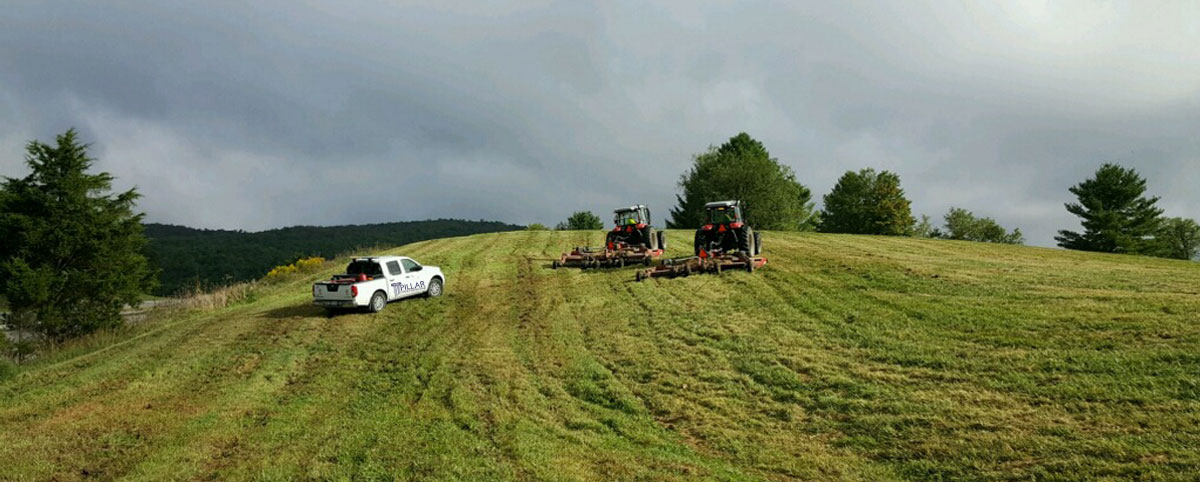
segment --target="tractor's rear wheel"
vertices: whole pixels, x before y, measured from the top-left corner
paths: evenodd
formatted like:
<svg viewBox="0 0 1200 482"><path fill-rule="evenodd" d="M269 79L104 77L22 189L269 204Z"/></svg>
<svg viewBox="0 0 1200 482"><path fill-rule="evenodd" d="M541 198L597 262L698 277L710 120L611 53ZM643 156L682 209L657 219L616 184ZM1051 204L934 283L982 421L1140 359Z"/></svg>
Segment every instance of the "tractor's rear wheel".
<svg viewBox="0 0 1200 482"><path fill-rule="evenodd" d="M753 230L748 226L744 225L736 231L738 246L737 244L737 249L743 252L752 253L754 245L754 235Z"/></svg>
<svg viewBox="0 0 1200 482"><path fill-rule="evenodd" d="M754 255L757 256L762 254L762 233L755 233L754 240Z"/></svg>
<svg viewBox="0 0 1200 482"><path fill-rule="evenodd" d="M665 231L659 231L655 234L657 234L657 248L662 250L666 250L667 248L666 234Z"/></svg>

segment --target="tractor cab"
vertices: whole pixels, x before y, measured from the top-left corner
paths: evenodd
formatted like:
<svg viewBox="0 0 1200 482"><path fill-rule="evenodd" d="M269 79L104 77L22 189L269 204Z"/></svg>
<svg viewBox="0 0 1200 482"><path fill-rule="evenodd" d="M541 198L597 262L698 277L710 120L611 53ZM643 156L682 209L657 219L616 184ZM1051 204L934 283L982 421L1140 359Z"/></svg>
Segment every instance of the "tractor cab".
<svg viewBox="0 0 1200 482"><path fill-rule="evenodd" d="M611 249L619 245L634 247L643 246L647 249L654 250L660 250L665 248L665 240L664 233L655 230L651 225L651 214L649 209L644 205L639 204L614 210L614 228L606 235L606 245Z"/></svg>
<svg viewBox="0 0 1200 482"><path fill-rule="evenodd" d="M713 225L729 225L735 228L740 227L744 222L742 214L740 202L736 201L722 201L708 203L705 207L707 211L706 224L705 229L711 229Z"/></svg>
<svg viewBox="0 0 1200 482"><path fill-rule="evenodd" d="M633 226L639 229L650 224L650 213L648 208L643 205L638 205L634 206L626 207L614 210L615 215L614 222L616 227L620 228L628 226Z"/></svg>

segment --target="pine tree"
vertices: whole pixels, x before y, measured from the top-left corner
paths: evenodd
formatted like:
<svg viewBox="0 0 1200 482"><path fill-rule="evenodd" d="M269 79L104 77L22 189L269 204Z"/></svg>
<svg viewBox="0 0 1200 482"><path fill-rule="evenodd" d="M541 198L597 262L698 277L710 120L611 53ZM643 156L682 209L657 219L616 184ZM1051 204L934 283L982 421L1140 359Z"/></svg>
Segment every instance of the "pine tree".
<svg viewBox="0 0 1200 482"><path fill-rule="evenodd" d="M1078 250L1153 255L1161 250L1155 238L1161 222L1162 209L1156 207L1157 197L1145 198L1146 182L1136 171L1113 164L1105 164L1092 177L1069 189L1078 197L1078 203L1067 203L1065 209L1081 218L1083 233L1066 230L1061 230L1056 238L1060 247Z"/></svg>
<svg viewBox="0 0 1200 482"><path fill-rule="evenodd" d="M152 289L155 282L143 251L147 241L141 223L142 215L133 212L138 195L135 190L111 195L112 176L107 173L88 174L95 161L87 156L87 146L79 143L73 129L57 137L56 147L34 141L28 143L26 162L32 173L22 179L4 178L0 196L0 239L6 240L0 248L0 286L15 318L32 320L30 328L51 338L60 340L121 324L121 307L137 303L141 295Z"/></svg>

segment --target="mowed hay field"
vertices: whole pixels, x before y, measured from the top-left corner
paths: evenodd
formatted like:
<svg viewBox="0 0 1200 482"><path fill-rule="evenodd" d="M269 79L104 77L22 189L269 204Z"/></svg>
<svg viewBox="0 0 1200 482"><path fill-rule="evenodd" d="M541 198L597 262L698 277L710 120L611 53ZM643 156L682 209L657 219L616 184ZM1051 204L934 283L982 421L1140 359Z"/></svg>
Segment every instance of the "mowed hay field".
<svg viewBox="0 0 1200 482"><path fill-rule="evenodd" d="M1200 472L1200 263L1033 248L905 238L767 233L763 245L770 264L755 274L739 272L635 283L633 269L602 271L550 270L548 260L574 245L599 244L603 232L542 232L492 234L423 242L390 251L443 267L448 276L446 297L395 302L380 314L327 315L309 305L312 275L255 287L251 300L224 309L167 311L124 335L45 357L0 384L0 479L260 479L661 480L701 478L738 480L1039 479L1195 479ZM671 231L672 255L690 251L691 232Z"/></svg>

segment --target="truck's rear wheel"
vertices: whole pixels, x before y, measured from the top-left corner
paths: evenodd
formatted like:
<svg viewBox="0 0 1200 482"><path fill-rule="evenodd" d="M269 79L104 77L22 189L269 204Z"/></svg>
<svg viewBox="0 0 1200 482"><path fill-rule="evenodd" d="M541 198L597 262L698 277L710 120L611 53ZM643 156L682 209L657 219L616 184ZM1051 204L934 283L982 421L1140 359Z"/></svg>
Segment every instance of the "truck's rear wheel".
<svg viewBox="0 0 1200 482"><path fill-rule="evenodd" d="M381 291L376 291L373 295L368 306L368 311L372 313L376 313L384 309L387 303L387 297L385 293Z"/></svg>
<svg viewBox="0 0 1200 482"><path fill-rule="evenodd" d="M429 286L426 292L427 297L434 298L442 295L443 290L443 281L439 278L433 278L430 282Z"/></svg>

